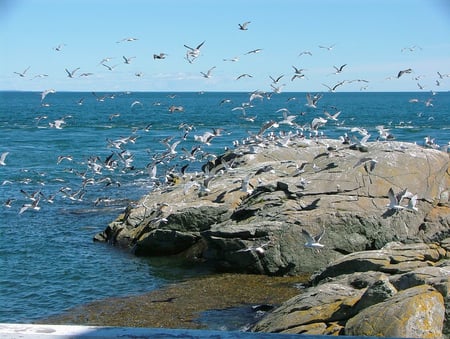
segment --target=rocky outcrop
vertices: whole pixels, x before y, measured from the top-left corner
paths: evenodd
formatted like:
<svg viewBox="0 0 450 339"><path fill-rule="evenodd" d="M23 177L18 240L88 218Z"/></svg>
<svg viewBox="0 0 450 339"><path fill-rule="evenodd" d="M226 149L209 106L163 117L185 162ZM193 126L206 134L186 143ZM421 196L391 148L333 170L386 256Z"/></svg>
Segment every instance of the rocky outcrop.
<svg viewBox="0 0 450 339"><path fill-rule="evenodd" d="M204 166L203 173L189 175L172 172L167 175L169 184L157 188L130 207L101 233L95 236L95 240L108 242L131 249L138 255L176 255L212 263L218 270L279 275L313 272L353 252L381 249L386 244L393 241L408 243L433 243L448 237L450 222L449 192L450 176L448 154L438 150L424 148L414 144L391 141L369 143L365 146L345 145L339 140L320 139L314 140L292 137L288 147L268 139L250 147L242 146L227 152ZM417 210L404 208L398 209L388 208L388 192L391 187L395 193L405 189L417 195ZM321 241L325 246L320 253L305 247L302 228L315 235L325 228L325 234ZM387 266L385 259L366 261L360 258L365 271L385 267L388 273L400 265L391 260ZM343 261L337 273L347 269ZM401 204L405 206L409 203L406 197Z"/></svg>
<svg viewBox="0 0 450 339"><path fill-rule="evenodd" d="M260 332L294 333L328 335L338 335L394 337L439 338L450 334L450 325L447 321L450 308L450 258L449 238L439 244L416 244L408 245L397 243L391 243L379 250L359 252L346 255L314 275L302 293L286 302L253 326L252 330Z"/></svg>

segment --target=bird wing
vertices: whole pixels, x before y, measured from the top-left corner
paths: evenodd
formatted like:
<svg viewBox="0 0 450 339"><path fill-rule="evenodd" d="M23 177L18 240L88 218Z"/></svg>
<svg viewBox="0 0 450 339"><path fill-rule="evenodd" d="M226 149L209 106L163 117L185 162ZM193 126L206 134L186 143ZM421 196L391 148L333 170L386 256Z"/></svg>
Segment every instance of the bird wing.
<svg viewBox="0 0 450 339"><path fill-rule="evenodd" d="M308 243L310 243L314 242L314 238L311 236L309 232L304 229L302 229L302 234L306 239Z"/></svg>
<svg viewBox="0 0 450 339"><path fill-rule="evenodd" d="M324 236L325 232L325 228L323 227L322 231L318 234L315 236L314 237L315 242L319 243L323 236Z"/></svg>
<svg viewBox="0 0 450 339"><path fill-rule="evenodd" d="M389 205L391 207L398 205L398 202L395 194L392 188L393 187L391 187L388 192L388 197L390 202Z"/></svg>

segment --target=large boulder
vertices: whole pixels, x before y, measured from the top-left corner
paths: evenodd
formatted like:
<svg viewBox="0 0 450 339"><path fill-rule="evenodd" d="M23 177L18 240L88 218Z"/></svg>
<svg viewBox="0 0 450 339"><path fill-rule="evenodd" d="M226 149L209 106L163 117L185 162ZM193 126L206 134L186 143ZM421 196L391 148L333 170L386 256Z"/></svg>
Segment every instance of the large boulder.
<svg viewBox="0 0 450 339"><path fill-rule="evenodd" d="M356 252L345 256L313 275L309 282L299 294L284 303L253 325L251 331L318 335L340 335L386 337L396 337L439 338L450 334L450 325L447 321L450 310L450 263L448 259L450 254L444 245L450 238L438 244L419 244L414 246L395 243L391 243L379 250ZM395 262L395 270L390 266ZM354 271L348 268L353 265Z"/></svg>
<svg viewBox="0 0 450 339"><path fill-rule="evenodd" d="M363 147L342 144L339 140L321 139L313 140L292 137L289 147L281 146L274 141L266 140L257 145L237 147L205 165L201 174L170 173L169 184L157 188L130 207L101 233L95 236L95 240L105 241L132 249L138 255L179 255L213 263L220 270L274 275L293 274L315 271L347 254L359 251L381 249L387 242L396 241L406 243L429 243L441 240L449 235L450 217L449 197L450 171L449 155L439 150L424 148L414 144L397 142L373 142ZM389 203L388 192L391 188L396 193L406 189L417 196L416 209L394 209L386 207ZM325 228L325 234L321 242L326 246L319 252L305 247L302 228L315 235ZM375 268L386 263L374 261L369 264ZM406 197L401 204L405 206L409 203ZM395 262L391 262L392 269L397 269Z"/></svg>

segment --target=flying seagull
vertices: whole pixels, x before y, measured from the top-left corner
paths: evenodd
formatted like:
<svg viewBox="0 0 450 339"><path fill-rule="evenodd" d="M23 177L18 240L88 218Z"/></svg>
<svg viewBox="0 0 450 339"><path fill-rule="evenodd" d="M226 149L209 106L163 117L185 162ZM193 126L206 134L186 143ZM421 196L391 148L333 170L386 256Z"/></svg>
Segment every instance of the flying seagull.
<svg viewBox="0 0 450 339"><path fill-rule="evenodd" d="M186 57L189 62L191 62L195 60L200 54L200 48L202 47L205 42L204 40L203 42L198 45L196 46L198 47L193 48L187 45L183 45L189 50L186 53Z"/></svg>
<svg viewBox="0 0 450 339"><path fill-rule="evenodd" d="M305 247L315 249L318 251L325 246L319 242L321 241L321 240L325 233L325 228L323 228L321 232L313 237L307 230L303 229L302 228L302 233L305 238L306 238L307 242L305 243Z"/></svg>
<svg viewBox="0 0 450 339"><path fill-rule="evenodd" d="M407 73L408 74L412 73L412 69L411 68L407 68L409 69L402 70L398 72L397 77L398 78L400 78L403 74Z"/></svg>
<svg viewBox="0 0 450 339"><path fill-rule="evenodd" d="M248 21L246 22L245 22L242 24L238 24L239 26L239 30L248 30L247 26L252 22Z"/></svg>
<svg viewBox="0 0 450 339"><path fill-rule="evenodd" d="M21 77L25 77L26 73L30 67L31 66L27 67L23 72L13 72L16 74L20 76Z"/></svg>
<svg viewBox="0 0 450 339"><path fill-rule="evenodd" d="M5 160L9 153L10 152L3 152L0 156L0 164L1 166L5 166L6 165Z"/></svg>

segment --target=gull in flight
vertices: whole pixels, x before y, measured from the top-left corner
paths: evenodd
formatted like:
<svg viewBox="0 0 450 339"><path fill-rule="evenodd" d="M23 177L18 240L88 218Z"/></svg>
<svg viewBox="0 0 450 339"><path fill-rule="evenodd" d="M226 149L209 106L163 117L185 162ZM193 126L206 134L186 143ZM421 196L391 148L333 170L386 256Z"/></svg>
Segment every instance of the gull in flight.
<svg viewBox="0 0 450 339"><path fill-rule="evenodd" d="M255 54L258 53L262 51L262 49L258 49L260 48L249 51L246 53L244 54L253 54L251 53Z"/></svg>
<svg viewBox="0 0 450 339"><path fill-rule="evenodd" d="M196 46L198 47L193 48L187 45L183 45L189 50L186 53L186 57L189 62L191 62L195 60L200 54L200 48L202 47L205 42L204 40L203 42L198 45Z"/></svg>
<svg viewBox="0 0 450 339"><path fill-rule="evenodd" d="M246 22L245 22L242 24L238 24L239 28L239 30L248 30L247 26L252 22L248 21Z"/></svg>
<svg viewBox="0 0 450 339"><path fill-rule="evenodd" d="M305 247L313 249L316 249L318 252L322 247L323 249L324 245L320 243L321 240L325 233L325 228L323 228L321 232L313 237L307 230L303 229L302 228L302 233L305 238L306 238L307 242L305 243Z"/></svg>
<svg viewBox="0 0 450 339"><path fill-rule="evenodd" d="M333 66L336 71L334 74L338 74L342 72L344 67L348 64L342 64L344 65L339 66L341 67Z"/></svg>
<svg viewBox="0 0 450 339"><path fill-rule="evenodd" d="M124 62L126 64L130 64L132 59L137 57L134 56L130 57L127 57L123 56Z"/></svg>
<svg viewBox="0 0 450 339"><path fill-rule="evenodd" d="M345 81L342 81L338 83L332 87L329 86L325 84L321 84L324 86L328 88L329 90L329 92L335 92L336 88L344 84L347 81L343 80Z"/></svg>
<svg viewBox="0 0 450 339"><path fill-rule="evenodd" d="M40 200L39 196L38 198L34 200L31 204L23 204L19 212L19 214L21 214L25 212L25 211L29 209L34 209L32 210L38 211L40 210L40 206L38 206Z"/></svg>
<svg viewBox="0 0 450 339"><path fill-rule="evenodd" d="M49 90L44 90L41 94L41 102L43 101L48 94L52 93L56 93L57 92L53 89L47 89Z"/></svg>
<svg viewBox="0 0 450 339"><path fill-rule="evenodd" d="M306 94L307 103L304 105L308 106L306 107L317 108L317 102L321 99L322 95L319 95L317 94L313 96L309 93Z"/></svg>
<svg viewBox="0 0 450 339"><path fill-rule="evenodd" d="M0 166L4 166L6 165L5 160L9 153L10 152L3 152L0 156Z"/></svg>
<svg viewBox="0 0 450 339"><path fill-rule="evenodd" d="M299 56L306 55L308 55L312 56L312 53L309 51L304 51L300 53Z"/></svg>
<svg viewBox="0 0 450 339"><path fill-rule="evenodd" d="M61 51L64 46L66 46L66 44L62 43L64 44L60 44L52 49L56 50L54 51Z"/></svg>
<svg viewBox="0 0 450 339"><path fill-rule="evenodd" d="M128 38L124 38L116 42L116 43L125 42L129 42L138 40L138 38L130 37L126 37Z"/></svg>
<svg viewBox="0 0 450 339"><path fill-rule="evenodd" d="M408 74L412 73L412 69L411 68L407 68L409 69L402 70L398 72L397 77L398 78L400 78L403 74L407 73Z"/></svg>
<svg viewBox="0 0 450 339"><path fill-rule="evenodd" d="M16 74L20 76L20 77L24 77L26 76L26 72L29 70L30 66L28 66L24 71L20 73L21 72L13 72Z"/></svg>
<svg viewBox="0 0 450 339"><path fill-rule="evenodd" d="M318 47L323 49L327 49L329 51L333 49L335 45L334 43L333 45L327 46L319 45Z"/></svg>
<svg viewBox="0 0 450 339"><path fill-rule="evenodd" d="M204 78L210 78L212 74L211 75L212 71L217 67L215 66L213 66L213 67L209 69L206 73L202 72L200 72Z"/></svg>
<svg viewBox="0 0 450 339"><path fill-rule="evenodd" d="M158 54L153 54L153 59L160 59L158 60L164 59L168 56L167 55L166 53L160 53Z"/></svg>
<svg viewBox="0 0 450 339"><path fill-rule="evenodd" d="M73 78L76 71L78 71L80 68L79 67L75 69L71 71L70 71L66 68L65 70L67 74L67 75L69 78Z"/></svg>
<svg viewBox="0 0 450 339"><path fill-rule="evenodd" d="M398 210L400 209L404 209L407 207L400 204L404 198L409 198L413 197L412 193L408 192L407 188L403 190L396 194L394 192L392 188L393 187L391 187L388 192L389 204L387 205L388 209ZM415 199L416 201L417 199L417 195ZM413 208L412 206L411 204L411 208Z"/></svg>
<svg viewBox="0 0 450 339"><path fill-rule="evenodd" d="M271 243L271 241L269 241L265 243L258 246L253 246L243 249L238 250L235 252L255 252L262 255L263 254L265 253L265 247L269 246Z"/></svg>

